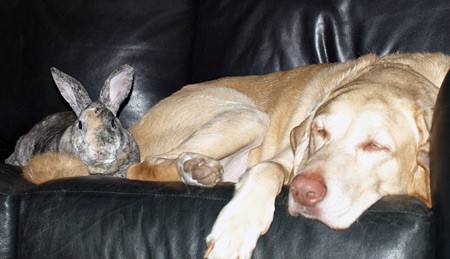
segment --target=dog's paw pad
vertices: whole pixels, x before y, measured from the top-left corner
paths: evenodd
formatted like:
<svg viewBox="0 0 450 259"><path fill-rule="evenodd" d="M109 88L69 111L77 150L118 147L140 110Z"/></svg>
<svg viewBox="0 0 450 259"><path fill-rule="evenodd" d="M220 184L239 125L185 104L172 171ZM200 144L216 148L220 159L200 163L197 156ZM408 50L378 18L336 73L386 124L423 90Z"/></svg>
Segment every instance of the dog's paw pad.
<svg viewBox="0 0 450 259"><path fill-rule="evenodd" d="M183 153L180 157L178 163L179 170L182 178L185 183L191 185L206 187L212 187L219 182L222 176L223 172L223 168L220 163L216 160L212 158L202 155L194 153Z"/></svg>

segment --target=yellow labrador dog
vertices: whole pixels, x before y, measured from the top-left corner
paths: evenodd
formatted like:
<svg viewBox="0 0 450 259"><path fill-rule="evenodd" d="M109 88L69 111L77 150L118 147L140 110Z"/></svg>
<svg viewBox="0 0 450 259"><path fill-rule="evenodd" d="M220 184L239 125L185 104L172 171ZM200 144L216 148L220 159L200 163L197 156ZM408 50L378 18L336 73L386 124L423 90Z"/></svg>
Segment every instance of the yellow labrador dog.
<svg viewBox="0 0 450 259"><path fill-rule="evenodd" d="M190 185L210 187L221 181L237 182L234 197L222 210L207 239L208 247L206 258L250 258L259 236L268 230L273 217L275 199L284 184L290 184L289 213L316 219L334 229L346 229L370 206L385 195L406 194L414 196L431 206L429 183L429 133L434 105L439 87L450 67L450 57L440 54L395 54L382 57L368 55L346 63L313 65L261 76L233 77L187 86L154 106L131 130L140 147L142 162L128 169L128 178L153 181L182 181Z"/></svg>
<svg viewBox="0 0 450 259"><path fill-rule="evenodd" d="M385 195L406 194L418 198L431 207L429 183L429 133L435 100L441 83L450 67L450 57L440 54L395 54L382 57L368 55L346 63L313 65L261 76L232 77L185 87L156 105L130 130L137 142L141 153L141 163L129 167L127 178L152 181L182 181L190 185L211 187L220 182L237 182L234 197L221 211L207 239L208 249L205 256L211 258L250 258L259 236L267 231L273 219L275 199L284 184L290 184L288 211L294 216L299 215L318 220L334 229L346 229L370 206ZM63 159L63 172L56 177L73 176L73 170L66 170L68 163ZM55 158L47 158L54 166Z"/></svg>

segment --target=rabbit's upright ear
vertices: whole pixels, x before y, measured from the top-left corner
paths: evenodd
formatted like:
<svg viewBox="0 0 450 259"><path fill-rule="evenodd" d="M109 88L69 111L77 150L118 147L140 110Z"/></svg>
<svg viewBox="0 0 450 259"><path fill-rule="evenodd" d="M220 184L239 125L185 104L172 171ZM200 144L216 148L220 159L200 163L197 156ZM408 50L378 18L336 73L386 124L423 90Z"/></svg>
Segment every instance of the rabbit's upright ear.
<svg viewBox="0 0 450 259"><path fill-rule="evenodd" d="M67 101L74 111L78 117L85 108L92 102L87 92L80 82L70 76L59 70L53 67L52 66L51 71L54 81L63 97Z"/></svg>
<svg viewBox="0 0 450 259"><path fill-rule="evenodd" d="M123 65L111 73L105 82L100 94L99 101L104 104L112 111L115 116L121 104L125 99L128 95L131 89L133 81L134 71L133 67L127 65Z"/></svg>

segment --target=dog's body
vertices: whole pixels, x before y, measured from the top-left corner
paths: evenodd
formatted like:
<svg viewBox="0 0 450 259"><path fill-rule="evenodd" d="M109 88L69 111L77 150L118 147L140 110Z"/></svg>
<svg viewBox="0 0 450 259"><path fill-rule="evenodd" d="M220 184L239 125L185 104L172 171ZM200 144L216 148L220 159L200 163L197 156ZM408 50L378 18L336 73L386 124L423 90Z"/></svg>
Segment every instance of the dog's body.
<svg viewBox="0 0 450 259"><path fill-rule="evenodd" d="M154 181L182 181L186 184L211 187L220 181L237 182L234 196L228 205L223 208L207 240L208 246L207 256L211 258L250 258L259 236L267 231L272 221L275 199L284 183L291 186L288 209L291 215L300 215L319 220L331 228L340 229L348 227L370 206L385 195L404 194L413 196L431 206L429 183L429 133L434 105L438 89L450 67L450 57L440 54L394 54L383 57L368 55L346 63L313 65L261 76L231 77L185 87L156 105L130 130L140 149L141 163L130 167L127 173L127 178ZM57 178L73 176L73 170L60 167L74 159L61 157L58 161L60 171ZM56 159L44 157L44 161L54 165Z"/></svg>
<svg viewBox="0 0 450 259"><path fill-rule="evenodd" d="M347 63L313 65L261 76L234 77L188 86L154 106L131 130L140 147L142 163L131 167L127 178L160 181L183 181L188 184L211 187L219 181L238 182L234 197L220 214L208 238L208 256L212 258L249 258L259 236L266 232L272 220L275 200L283 184L291 184L289 211L292 215L302 215L319 220L335 229L347 228L366 209L383 196L391 194L408 194L416 197L431 206L428 177L429 132L433 108L438 89L450 66L450 58L441 54L395 54L384 57L368 55Z"/></svg>
<svg viewBox="0 0 450 259"><path fill-rule="evenodd" d="M189 157L195 154L181 154L186 153L200 154L199 158L211 159L222 162L216 165L212 160L213 171L220 171L224 168L224 173L219 173L222 181L237 182L239 178L247 168L260 162L274 157L286 149L290 149L290 131L306 117L309 99L304 99L307 82L306 78L310 78L316 73L331 65L323 64L297 68L291 76L283 72L260 76L236 77L226 78L201 84L188 86L157 104L135 125L131 129L133 135L137 137L139 145L143 149L141 158L146 161L128 171L129 178L141 178L147 180L180 180L180 178L188 183L203 186L210 186L215 184L216 178L200 182L189 181L190 176L179 172L178 163L180 155ZM175 163L173 168L167 163L173 159ZM146 170L154 170L159 171L150 173ZM299 102L305 105L298 106ZM153 160L159 161L153 164Z"/></svg>

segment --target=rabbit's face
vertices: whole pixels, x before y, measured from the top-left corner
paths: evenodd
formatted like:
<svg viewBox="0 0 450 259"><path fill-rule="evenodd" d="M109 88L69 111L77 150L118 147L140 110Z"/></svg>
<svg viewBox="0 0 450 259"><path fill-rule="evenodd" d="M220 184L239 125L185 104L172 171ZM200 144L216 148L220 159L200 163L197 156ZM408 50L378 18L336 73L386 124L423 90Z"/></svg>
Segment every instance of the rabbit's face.
<svg viewBox="0 0 450 259"><path fill-rule="evenodd" d="M92 166L108 164L114 162L118 153L121 153L124 146L125 145L122 125L121 125L119 120L114 116L112 112L103 105L95 102L80 114L78 120L72 127L71 143L74 150L87 165Z"/></svg>

